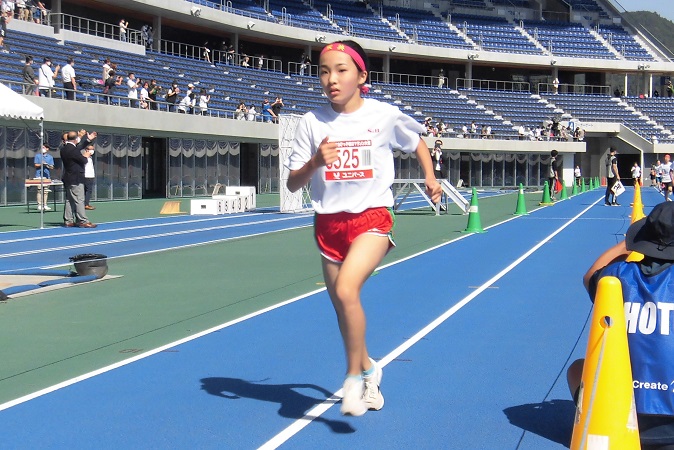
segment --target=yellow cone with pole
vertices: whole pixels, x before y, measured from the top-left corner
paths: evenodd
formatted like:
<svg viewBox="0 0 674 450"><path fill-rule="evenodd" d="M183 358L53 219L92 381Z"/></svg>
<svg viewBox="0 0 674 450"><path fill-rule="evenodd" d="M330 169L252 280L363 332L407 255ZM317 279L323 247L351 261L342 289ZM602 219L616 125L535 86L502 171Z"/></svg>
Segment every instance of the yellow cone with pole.
<svg viewBox="0 0 674 450"><path fill-rule="evenodd" d="M638 182L635 182L634 189L634 198L633 205L631 217L631 224L645 217L641 195L640 187Z"/></svg>
<svg viewBox="0 0 674 450"><path fill-rule="evenodd" d="M469 214L467 226L464 232L467 233L483 233L484 229L482 228L478 204L477 192L475 188L472 188L472 193L470 205L469 210Z"/></svg>
<svg viewBox="0 0 674 450"><path fill-rule="evenodd" d="M514 214L515 215L527 215L526 203L525 200L524 191L522 183L520 183L519 186L519 190L517 199L516 210Z"/></svg>
<svg viewBox="0 0 674 450"><path fill-rule="evenodd" d="M608 449L613 450L625 450L640 449L640 443L632 383L633 383L629 353L621 283L616 277L604 277L599 280L590 327L588 343L582 376L570 450Z"/></svg>

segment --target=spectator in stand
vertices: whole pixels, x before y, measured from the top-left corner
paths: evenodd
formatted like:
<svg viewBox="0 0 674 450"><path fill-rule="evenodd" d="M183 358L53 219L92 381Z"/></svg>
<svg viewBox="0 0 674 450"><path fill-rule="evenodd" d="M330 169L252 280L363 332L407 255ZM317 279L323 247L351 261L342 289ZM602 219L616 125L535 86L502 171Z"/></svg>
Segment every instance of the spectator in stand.
<svg viewBox="0 0 674 450"><path fill-rule="evenodd" d="M235 112L235 118L238 120L245 120L246 118L247 111L248 111L246 107L245 102L241 101L237 107L236 111Z"/></svg>
<svg viewBox="0 0 674 450"><path fill-rule="evenodd" d="M519 140L525 140L526 136L526 132L524 126L522 125L521 124L518 128L518 136Z"/></svg>
<svg viewBox="0 0 674 450"><path fill-rule="evenodd" d="M229 45L226 52L226 64L229 65L233 65L234 63L235 49L233 45Z"/></svg>
<svg viewBox="0 0 674 450"><path fill-rule="evenodd" d="M560 81L559 80L557 77L555 77L552 83L553 89L553 94L558 94L559 90Z"/></svg>
<svg viewBox="0 0 674 450"><path fill-rule="evenodd" d="M128 76L126 83L128 90L127 96L129 99L129 107L137 107L138 101L138 92L137 90L140 86L140 80L137 80L134 73L132 71Z"/></svg>
<svg viewBox="0 0 674 450"><path fill-rule="evenodd" d="M616 87L613 93L613 96L617 98L619 98L621 96L619 88Z"/></svg>
<svg viewBox="0 0 674 450"><path fill-rule="evenodd" d="M108 74L108 78L105 81L104 85L103 94L106 95L106 99L108 106L110 103L110 96L113 94L115 87L120 86L123 82L123 78L116 75L114 70L111 69Z"/></svg>
<svg viewBox="0 0 674 450"><path fill-rule="evenodd" d="M148 24L144 24L141 28L141 40L144 47L147 48L147 44L149 37L149 26Z"/></svg>
<svg viewBox="0 0 674 450"><path fill-rule="evenodd" d="M168 111L173 113L176 109L176 103L178 102L178 98L180 93L180 90L176 81L174 80L166 95L166 101L168 104Z"/></svg>
<svg viewBox="0 0 674 450"><path fill-rule="evenodd" d="M119 35L120 41L125 42L127 42L127 36L128 22L123 19L121 19L119 23Z"/></svg>
<svg viewBox="0 0 674 450"><path fill-rule="evenodd" d="M262 106L262 114L264 122L273 123L275 119L275 116L271 108L271 104L270 104L268 99L264 99Z"/></svg>
<svg viewBox="0 0 674 450"><path fill-rule="evenodd" d="M32 56L26 56L25 60L25 64L22 71L22 79L25 84L24 91L26 95L32 95L39 94L38 88L39 80L36 76L33 68L32 67L33 60Z"/></svg>
<svg viewBox="0 0 674 450"><path fill-rule="evenodd" d="M15 5L15 10L18 14L17 18L20 20L25 20L24 16L24 12L26 8L25 1L26 0L16 0Z"/></svg>
<svg viewBox="0 0 674 450"><path fill-rule="evenodd" d="M470 132L471 138L476 138L477 136L477 126L475 122L476 121L472 121L470 125Z"/></svg>
<svg viewBox="0 0 674 450"><path fill-rule="evenodd" d="M656 88L653 92L652 97L657 98L659 98L659 94L660 95L658 90Z"/></svg>
<svg viewBox="0 0 674 450"><path fill-rule="evenodd" d="M310 67L311 61L309 57L306 53L302 53L302 55L300 61L300 68L299 75L303 77L306 73L306 72ZM310 72L308 75L311 76Z"/></svg>
<svg viewBox="0 0 674 450"><path fill-rule="evenodd" d="M177 108L178 112L184 114L191 114L193 110L195 102L195 95L192 91L188 91L184 97L180 102Z"/></svg>
<svg viewBox="0 0 674 450"><path fill-rule="evenodd" d="M674 93L674 85L673 85L671 80L669 79L668 79L665 84L665 90L667 94L667 97L672 97Z"/></svg>
<svg viewBox="0 0 674 450"><path fill-rule="evenodd" d="M42 1L34 0L33 18L34 22L39 24L43 22L46 18L48 13L45 5Z"/></svg>
<svg viewBox="0 0 674 450"><path fill-rule="evenodd" d="M440 69L438 77L438 88L443 88L446 80L444 73L444 69Z"/></svg>
<svg viewBox="0 0 674 450"><path fill-rule="evenodd" d="M63 87L65 90L65 95L68 100L75 100L75 96L77 89L77 84L75 72L74 67L75 62L73 57L69 57L66 66L64 66L62 73Z"/></svg>
<svg viewBox="0 0 674 450"><path fill-rule="evenodd" d="M191 83L189 83L187 87L188 87L187 91L186 92L186 97L189 96L191 100L190 104L188 106L186 113L190 114L194 114L194 107L196 103L196 94L194 93L195 85Z"/></svg>
<svg viewBox="0 0 674 450"><path fill-rule="evenodd" d="M210 96L205 88L201 88L199 95L198 104L198 108L196 113L202 115L207 115L208 111L208 104L210 100Z"/></svg>
<svg viewBox="0 0 674 450"><path fill-rule="evenodd" d="M248 109L248 115L247 120L250 121L256 121L257 112L254 104L251 104L249 108Z"/></svg>
<svg viewBox="0 0 674 450"><path fill-rule="evenodd" d="M106 58L102 67L103 71L102 72L102 79L104 84L106 80L107 80L110 75L110 70L112 69L111 62L109 58Z"/></svg>
<svg viewBox="0 0 674 450"><path fill-rule="evenodd" d="M468 138L469 134L468 129L466 125L463 125L461 131L462 129L462 133L459 136L463 138Z"/></svg>
<svg viewBox="0 0 674 450"><path fill-rule="evenodd" d="M149 82L146 81L141 83L142 86L140 90L139 99L140 99L139 106L142 109L149 110Z"/></svg>
<svg viewBox="0 0 674 450"><path fill-rule="evenodd" d="M4 47L4 41L6 37L7 33L7 25L11 19L11 14L8 12L3 10L1 15L0 13L0 47Z"/></svg>
<svg viewBox="0 0 674 450"><path fill-rule="evenodd" d="M85 155L87 159L84 169L84 206L85 210L95 210L96 208L90 204L91 196L94 188L95 182L95 172L92 157L93 156L95 147L91 144L89 144L86 149Z"/></svg>
<svg viewBox="0 0 674 450"><path fill-rule="evenodd" d="M487 127L486 125L482 125L480 132L480 135L481 139L486 139L488 138L487 133Z"/></svg>
<svg viewBox="0 0 674 450"><path fill-rule="evenodd" d="M157 95L163 90L162 86L158 85L156 79L152 79L150 83L148 96L149 98L149 106L151 110L158 110Z"/></svg>
<svg viewBox="0 0 674 450"><path fill-rule="evenodd" d="M52 88L54 87L56 78L57 78L60 67L58 64L53 72L52 69L52 63L49 57L45 57L44 59L38 75L38 87L42 96L52 96Z"/></svg>
<svg viewBox="0 0 674 450"><path fill-rule="evenodd" d="M264 55L260 55L258 58L258 60L257 65L259 70L262 70L264 66Z"/></svg>
<svg viewBox="0 0 674 450"><path fill-rule="evenodd" d="M152 49L154 40L153 37L153 27L151 26L148 27L148 32L146 45L146 49Z"/></svg>
<svg viewBox="0 0 674 450"><path fill-rule="evenodd" d="M243 58L241 64L242 67L246 67L246 68L250 67L249 63L250 61L250 57L244 54L242 57Z"/></svg>
<svg viewBox="0 0 674 450"><path fill-rule="evenodd" d="M208 46L209 46L209 42L207 41L206 41L202 49L202 54L203 58L206 62L210 64L211 62L210 54L211 52Z"/></svg>
<svg viewBox="0 0 674 450"><path fill-rule="evenodd" d="M284 106L284 105L282 97L278 96L277 96L274 102L271 106L272 113L274 114L274 119L275 123L278 123L279 118L281 111L281 110Z"/></svg>

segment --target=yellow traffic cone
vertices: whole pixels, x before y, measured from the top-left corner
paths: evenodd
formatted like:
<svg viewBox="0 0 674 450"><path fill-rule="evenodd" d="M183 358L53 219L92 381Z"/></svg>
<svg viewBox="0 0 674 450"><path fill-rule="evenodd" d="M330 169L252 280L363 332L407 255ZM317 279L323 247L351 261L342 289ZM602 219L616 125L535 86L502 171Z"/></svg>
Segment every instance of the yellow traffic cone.
<svg viewBox="0 0 674 450"><path fill-rule="evenodd" d="M594 306L580 388L572 438L570 449L574 450L599 448L614 450L625 450L640 449L640 445L632 382L632 377L621 283L616 277L604 277L599 280Z"/></svg>
<svg viewBox="0 0 674 450"><path fill-rule="evenodd" d="M641 193L639 183L637 182L634 187L635 191L634 192L634 196L633 207L631 217L631 224L645 217L643 209L643 205L641 197Z"/></svg>

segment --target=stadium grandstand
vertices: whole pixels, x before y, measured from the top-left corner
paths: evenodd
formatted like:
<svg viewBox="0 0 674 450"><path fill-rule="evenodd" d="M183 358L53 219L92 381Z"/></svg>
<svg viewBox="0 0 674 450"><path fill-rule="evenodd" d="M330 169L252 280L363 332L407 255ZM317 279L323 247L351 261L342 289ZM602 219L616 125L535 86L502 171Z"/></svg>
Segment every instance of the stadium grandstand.
<svg viewBox="0 0 674 450"><path fill-rule="evenodd" d="M574 166L579 166L586 177L603 177L606 149L615 145L621 155L619 169L627 174L634 161L647 168L662 154L674 151L674 102L666 87L674 66L665 50L627 21L615 3L605 0L439 0L430 3L412 0L357 1L341 0L119 0L112 4L90 0L52 0L30 20L11 19L0 55L0 81L44 109L44 141L56 149L65 130L83 128L99 132L94 159L96 175L95 201L209 195L216 184L255 186L260 193L280 191L279 124L268 122L262 113L264 102L282 98L281 115L300 115L326 102L317 79L318 54L325 43L342 39L355 39L366 49L371 60L370 96L394 105L427 126L429 146L441 138L449 183L489 188L540 187L546 179L545 170L552 148L563 154L564 180L572 184ZM33 159L41 138L33 123L0 117L0 205L26 204L25 180L34 176ZM71 101L59 74L54 87L41 96L25 95L31 90L21 75L26 56L33 56L36 76L45 57L62 67L72 57L79 87ZM183 114L165 96L173 84L179 87L178 103L189 88L211 97L207 108L193 107L198 114ZM147 104L128 97L128 74L161 87ZM396 155L397 178L420 178L420 171L413 156ZM109 58L122 83L105 92L103 84L103 64ZM56 177L60 176L60 163L56 154ZM128 21L128 28L120 29L120 21Z"/></svg>

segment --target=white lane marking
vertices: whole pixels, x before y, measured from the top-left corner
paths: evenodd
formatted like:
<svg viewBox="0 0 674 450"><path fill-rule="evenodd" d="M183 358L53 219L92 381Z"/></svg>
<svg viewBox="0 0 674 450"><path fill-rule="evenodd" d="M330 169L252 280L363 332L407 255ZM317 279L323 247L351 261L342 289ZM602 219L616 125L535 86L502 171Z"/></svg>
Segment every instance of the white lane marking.
<svg viewBox="0 0 674 450"><path fill-rule="evenodd" d="M288 300L211 328L135 356L70 379L4 403L0 404L1 411L26 402L93 377L124 366L161 352L165 350L202 337L210 333L215 332L278 308L312 296L326 290L321 288ZM443 247L472 235L466 234L455 239L382 266L378 270L395 265L426 253L438 248ZM312 411L319 411L320 405L328 404L327 410L333 404L341 398L336 393L321 404L316 406L299 421L307 418ZM492 228L523 216L514 216L503 221L484 228L487 229ZM545 208L540 208L531 212L543 210ZM310 421L319 416L314 416Z"/></svg>
<svg viewBox="0 0 674 450"><path fill-rule="evenodd" d="M511 263L483 284L478 288L428 324L405 342L396 348L379 361L382 368L413 346L492 285L498 281L571 224L596 204L599 199L579 213ZM264 450L276 449L324 413L338 401L342 395L341 388L329 398L309 411L301 418L297 420L262 445L259 449Z"/></svg>
<svg viewBox="0 0 674 450"><path fill-rule="evenodd" d="M222 225L177 231L168 232L146 235L108 240L96 241L88 243L82 243L58 247L42 248L28 251L0 254L0 258L8 258L12 257L43 253L49 251L57 251L83 247L84 245L88 246L97 245L104 245L156 238L162 237L173 236L209 231L243 227L251 225L257 225L299 219L306 219L306 217L300 216L289 216L280 218L256 221L252 221L243 223ZM132 228L126 228L121 230L127 230Z"/></svg>

